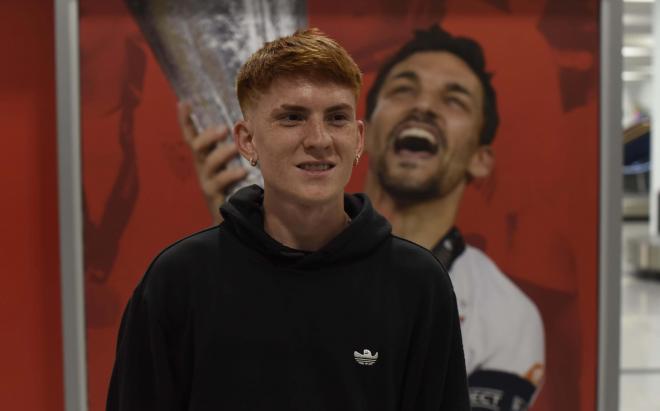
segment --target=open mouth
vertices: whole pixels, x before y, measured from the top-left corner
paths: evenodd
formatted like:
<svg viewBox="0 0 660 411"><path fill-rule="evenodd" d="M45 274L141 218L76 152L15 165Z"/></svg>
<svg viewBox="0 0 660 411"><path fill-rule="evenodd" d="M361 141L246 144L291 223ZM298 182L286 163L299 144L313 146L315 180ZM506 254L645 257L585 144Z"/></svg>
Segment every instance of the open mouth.
<svg viewBox="0 0 660 411"><path fill-rule="evenodd" d="M408 127L399 132L395 139L393 146L395 153L399 154L404 151L415 153L434 155L438 152L438 145L436 137L428 130L418 127Z"/></svg>
<svg viewBox="0 0 660 411"><path fill-rule="evenodd" d="M335 167L335 165L331 163L302 163L298 165L297 166L297 167L305 171L314 172L320 172L327 171Z"/></svg>

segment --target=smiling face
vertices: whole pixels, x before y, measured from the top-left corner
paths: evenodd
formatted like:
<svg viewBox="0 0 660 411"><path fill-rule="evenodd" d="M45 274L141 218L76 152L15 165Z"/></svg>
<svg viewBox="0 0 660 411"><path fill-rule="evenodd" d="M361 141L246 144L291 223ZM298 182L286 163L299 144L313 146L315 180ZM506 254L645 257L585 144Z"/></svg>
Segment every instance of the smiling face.
<svg viewBox="0 0 660 411"><path fill-rule="evenodd" d="M413 202L442 197L453 191L456 187L466 182L469 176L482 177L489 173L491 164L490 147L479 145L479 135L482 129L484 96L480 81L465 62L451 53L439 51L417 52L394 66L385 80L367 127L367 149L370 159L371 172L375 173L382 188L398 201Z"/></svg>
<svg viewBox="0 0 660 411"><path fill-rule="evenodd" d="M282 77L273 81L267 91L261 94L246 110L246 119L237 123L234 130L238 146L242 155L249 159L257 159L264 179L264 190L272 201L292 202L305 205L333 202L342 202L344 188L350 177L355 157L362 152L364 137L364 124L356 119L356 96L350 87L330 82L302 77Z"/></svg>

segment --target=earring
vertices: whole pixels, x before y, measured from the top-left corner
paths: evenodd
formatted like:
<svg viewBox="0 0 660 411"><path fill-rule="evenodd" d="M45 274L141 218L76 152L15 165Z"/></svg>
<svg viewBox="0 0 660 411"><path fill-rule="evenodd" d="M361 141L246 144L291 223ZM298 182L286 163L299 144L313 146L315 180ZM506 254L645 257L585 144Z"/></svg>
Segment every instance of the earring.
<svg viewBox="0 0 660 411"><path fill-rule="evenodd" d="M360 154L358 153L357 152L353 163L354 167L357 167L360 159Z"/></svg>
<svg viewBox="0 0 660 411"><path fill-rule="evenodd" d="M250 160L249 161L251 166L256 167L258 163L258 160L254 158L250 158Z"/></svg>

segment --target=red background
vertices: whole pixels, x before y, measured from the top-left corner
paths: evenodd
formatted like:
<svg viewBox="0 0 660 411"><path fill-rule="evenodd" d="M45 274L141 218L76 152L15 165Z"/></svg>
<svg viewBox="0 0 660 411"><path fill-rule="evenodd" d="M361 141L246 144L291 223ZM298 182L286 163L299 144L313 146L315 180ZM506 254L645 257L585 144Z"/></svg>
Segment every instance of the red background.
<svg viewBox="0 0 660 411"><path fill-rule="evenodd" d="M3 134L2 149L0 153L0 191L3 195L0 207L2 234L0 238L0 320L3 332L0 341L0 403L2 409L13 410L57 411L64 409L59 272L58 203L57 180L55 104L54 25L53 2L38 0L3 0L0 4L0 52L4 59L0 67L0 112Z"/></svg>
<svg viewBox="0 0 660 411"><path fill-rule="evenodd" d="M569 409L551 401L574 401L573 393L579 395L580 410L594 410L596 357L597 140L597 96L592 91L585 104L567 111L561 110L557 69L562 66L582 69L597 62L597 38L586 41L592 52L558 50L537 33L540 6L529 6L526 1L483 1L458 8L459 2L448 1L438 13L454 10L444 18L444 26L455 33L466 33L484 44L489 64L496 72L495 84L501 100L502 126L495 142L498 170L488 182L472 187L465 200L459 224L483 249L534 298L543 313L548 341L548 379L535 409ZM0 401L6 409L63 410L57 209L53 15L52 2L7 0L0 3L0 35L7 40L0 47L6 62L0 68L2 116L5 133L0 189L5 193L2 209L4 231L0 271L5 285L0 301L4 331L0 344L3 365L0 380ZM174 98L150 55L136 128L140 189L106 288L116 289L117 306L103 315L114 320L154 252L174 239L209 223L175 120ZM87 79L83 88L97 87L98 103L92 103L86 90L85 138L100 143L96 156L86 150L85 161L90 216L99 219L120 160L116 140L117 115L103 109L103 96L111 87L112 72L120 70L117 45L137 32L118 2L96 2L98 9L90 8L87 17L96 16L95 23L81 30L82 43L93 38L94 24L99 23L101 54L110 53L105 57L88 56L83 71L99 71L96 86ZM427 24L398 10L387 24L377 23L367 13L373 5L366 4L348 27L359 27L357 32L339 30L337 13L310 7L311 21L341 41L356 55L363 49L358 40L366 35L382 44L359 59L370 82L374 63L387 54L388 46L406 39L412 26ZM116 333L116 326L89 328L90 390L92 409L102 409ZM571 24L589 19L588 24L595 25L594 15L570 14L556 17ZM569 384L574 378L580 382L567 392L559 389L562 376ZM355 190L362 187L363 168L348 188ZM425 14L423 2L409 2L410 9ZM396 8L396 2L381 4Z"/></svg>
<svg viewBox="0 0 660 411"><path fill-rule="evenodd" d="M495 142L496 171L488 180L472 184L464 199L458 223L470 242L482 249L536 302L543 316L546 334L547 378L533 410L594 410L597 354L598 116L597 75L598 49L596 1L451 0L444 2L352 1L338 0L331 2L309 1L309 25L317 26L341 42L351 52L365 72L366 91L380 62L411 36L412 30L439 21L452 33L470 36L482 44L498 95L501 123ZM122 309L151 258L164 246L211 223L196 181L187 147L183 144L176 121L175 97L120 1L98 2L82 1L81 33L84 189L88 208L88 226L95 236L87 236L87 304L90 404L93 411L103 408L114 352L117 327ZM121 143L120 124L128 102L122 91L143 74L144 80L135 92L140 102L132 111L131 155ZM147 64L142 66L126 56L127 42L143 50ZM348 191L361 191L367 167L364 161L355 174ZM118 193L112 188L123 181L138 185L135 193ZM126 198L120 212L111 204L118 198Z"/></svg>

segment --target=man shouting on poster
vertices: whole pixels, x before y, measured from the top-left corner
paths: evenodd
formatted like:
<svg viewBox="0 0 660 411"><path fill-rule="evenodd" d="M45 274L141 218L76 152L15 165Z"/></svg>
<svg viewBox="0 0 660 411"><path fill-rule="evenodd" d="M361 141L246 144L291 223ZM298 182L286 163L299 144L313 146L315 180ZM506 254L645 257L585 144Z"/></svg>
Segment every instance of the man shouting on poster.
<svg viewBox="0 0 660 411"><path fill-rule="evenodd" d="M531 404L540 387L544 372L544 338L542 321L535 305L483 252L466 244L455 222L465 188L471 181L488 176L494 167L494 154L491 146L499 123L495 93L481 47L471 39L453 36L437 26L419 32L382 66L367 96L366 118L367 124L366 148L369 155L369 169L365 190L380 213L390 220L394 233L432 250L449 270L458 301L473 410L524 410ZM236 152L233 145L216 144L227 137L227 131L209 130L197 135L187 119L189 109L184 105L180 112L185 136L192 147L201 184L210 208L214 210L223 202L225 189L245 175L238 169L224 169L224 165ZM220 213L214 212L216 222Z"/></svg>
<svg viewBox="0 0 660 411"><path fill-rule="evenodd" d="M525 409L531 402L543 376L544 352L543 326L537 308L496 266L489 258L476 248L466 245L455 222L465 188L472 180L488 176L494 166L494 154L491 146L498 124L496 97L480 45L471 39L453 36L436 25L426 31L420 31L382 66L367 97L367 149L370 159L366 190L378 210L391 221L395 233L431 250L449 270L458 299L473 409Z"/></svg>

